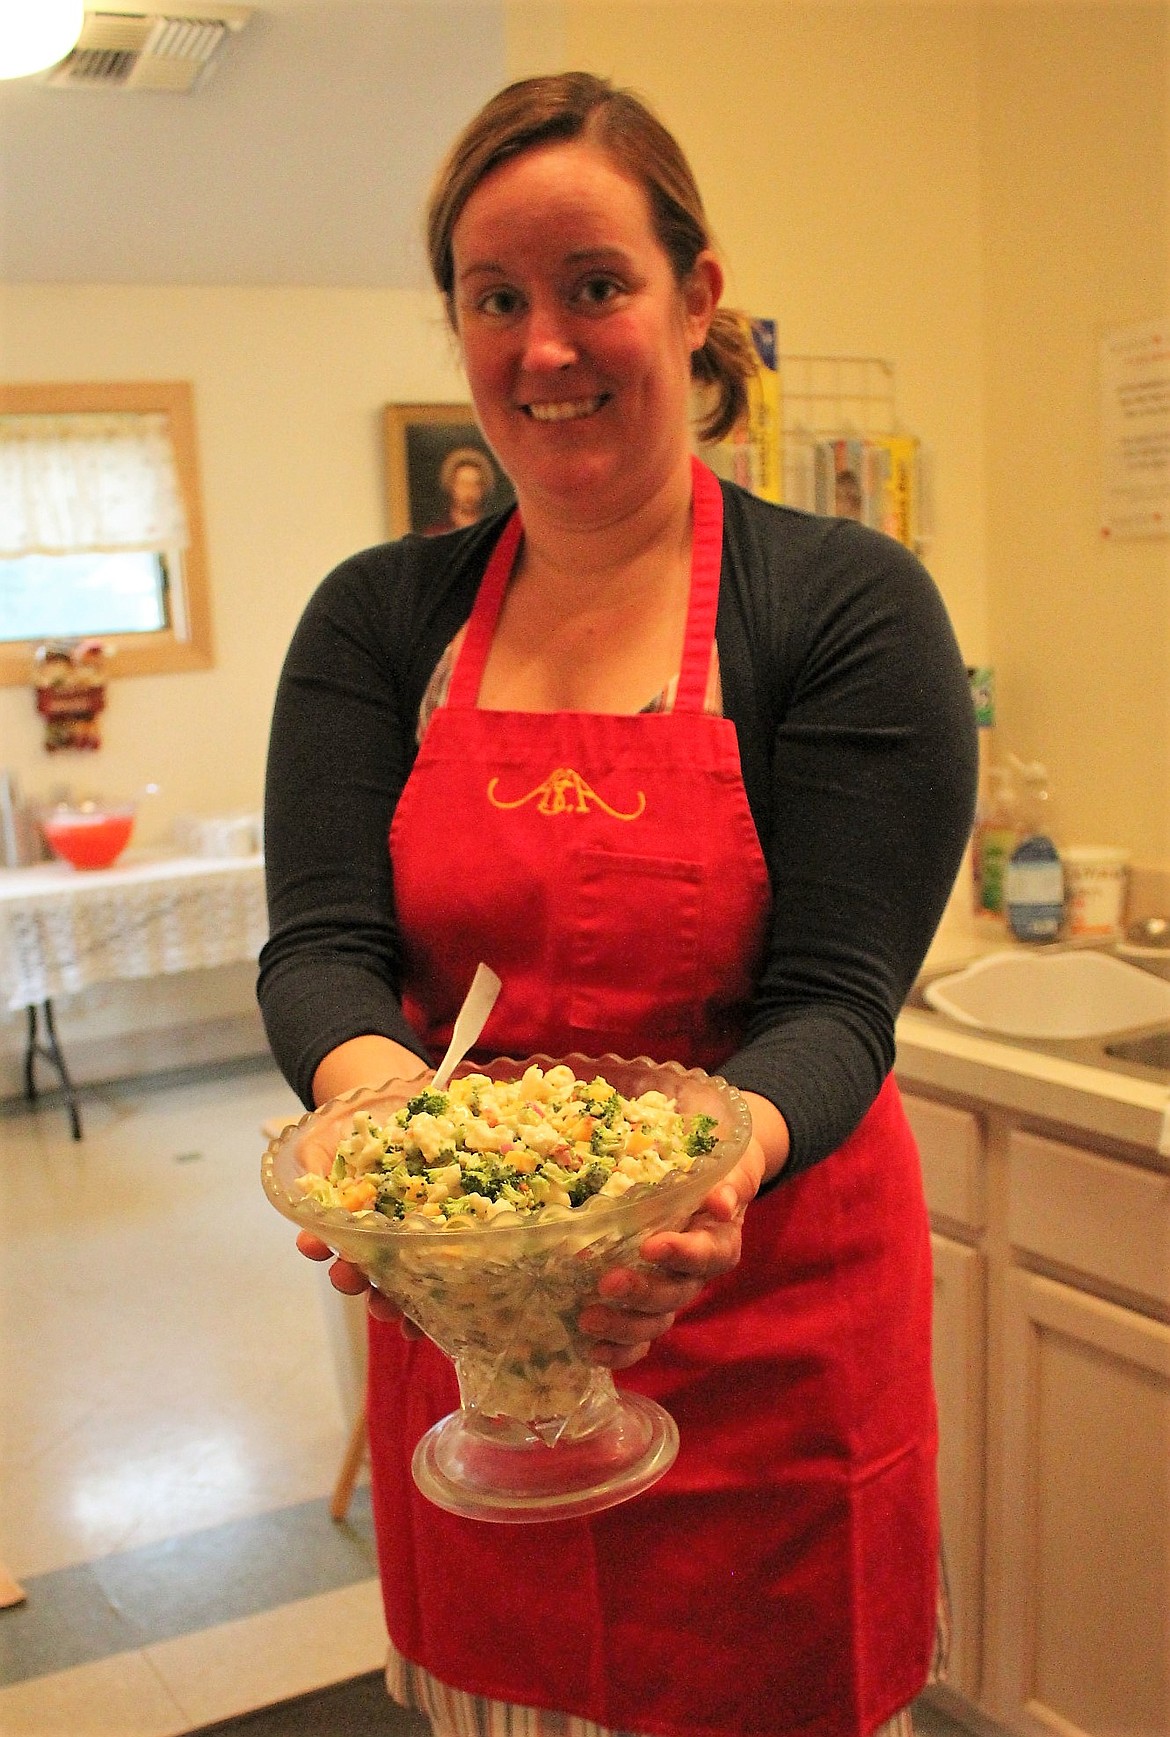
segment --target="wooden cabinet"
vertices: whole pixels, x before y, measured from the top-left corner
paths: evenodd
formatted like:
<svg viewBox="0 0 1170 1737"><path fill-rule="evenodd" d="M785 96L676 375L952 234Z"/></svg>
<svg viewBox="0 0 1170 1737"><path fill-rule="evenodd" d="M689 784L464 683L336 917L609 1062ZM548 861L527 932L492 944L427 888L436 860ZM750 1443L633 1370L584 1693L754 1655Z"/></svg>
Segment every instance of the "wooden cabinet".
<svg viewBox="0 0 1170 1737"><path fill-rule="evenodd" d="M1006 1111L903 1093L922 1156L935 1259L935 1373L940 1415L940 1491L956 1621L949 1688L1019 1737L1165 1737L1170 1733L1170 1175L1020 1124Z"/></svg>
<svg viewBox="0 0 1170 1737"><path fill-rule="evenodd" d="M953 1618L949 1684L973 1701L978 1699L981 1675L983 1579L986 1328L986 1261L982 1246L984 1223L984 1143L979 1119L974 1113L907 1094L903 1102L921 1154L926 1194L931 1213L934 1272L934 1327L933 1364L939 1416L939 1476L941 1519Z"/></svg>
<svg viewBox="0 0 1170 1737"><path fill-rule="evenodd" d="M985 1280L983 1258L978 1250L932 1232L935 1299L934 1330L934 1372L939 1414L939 1480L942 1532L952 1611L951 1653L947 1681L973 1701L980 1696L984 1503Z"/></svg>
<svg viewBox="0 0 1170 1737"><path fill-rule="evenodd" d="M1067 1144L1014 1130L1008 1135L1009 1232L1014 1260L1006 1275L1003 1325L1002 1470L997 1497L1000 1571L990 1591L997 1642L984 1692L988 1710L1020 1732L1069 1737L1164 1737L1170 1730L1170 1324L1170 1179Z"/></svg>

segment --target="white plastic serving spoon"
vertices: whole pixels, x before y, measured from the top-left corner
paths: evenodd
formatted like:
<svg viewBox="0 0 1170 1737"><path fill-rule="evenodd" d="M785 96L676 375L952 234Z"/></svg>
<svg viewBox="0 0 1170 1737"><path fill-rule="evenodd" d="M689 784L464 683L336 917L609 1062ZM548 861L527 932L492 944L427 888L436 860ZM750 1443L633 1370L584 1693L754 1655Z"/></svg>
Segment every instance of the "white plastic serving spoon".
<svg viewBox="0 0 1170 1737"><path fill-rule="evenodd" d="M478 966L466 997L456 1018L449 1046L434 1076L429 1089L439 1091L445 1087L456 1067L474 1045L480 1035L502 987L501 979L482 961Z"/></svg>

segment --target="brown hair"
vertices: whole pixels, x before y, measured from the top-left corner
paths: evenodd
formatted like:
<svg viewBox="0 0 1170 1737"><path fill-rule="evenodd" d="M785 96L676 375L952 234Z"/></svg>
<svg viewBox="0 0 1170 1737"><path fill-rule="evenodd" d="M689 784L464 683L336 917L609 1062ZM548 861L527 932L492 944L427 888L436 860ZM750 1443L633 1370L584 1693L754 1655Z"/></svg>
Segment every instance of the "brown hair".
<svg viewBox="0 0 1170 1737"><path fill-rule="evenodd" d="M438 174L427 206L426 235L432 275L451 312L454 286L453 231L463 207L480 182L500 163L540 146L584 137L604 149L618 167L646 191L656 235L669 258L678 284L686 283L700 254L714 243L695 178L677 141L638 96L590 73L575 72L528 78L506 86L481 109L456 140ZM747 408L747 383L758 366L747 323L730 309L716 308L704 345L691 356L692 378L715 391L715 400L699 427L701 439L720 440L735 426Z"/></svg>

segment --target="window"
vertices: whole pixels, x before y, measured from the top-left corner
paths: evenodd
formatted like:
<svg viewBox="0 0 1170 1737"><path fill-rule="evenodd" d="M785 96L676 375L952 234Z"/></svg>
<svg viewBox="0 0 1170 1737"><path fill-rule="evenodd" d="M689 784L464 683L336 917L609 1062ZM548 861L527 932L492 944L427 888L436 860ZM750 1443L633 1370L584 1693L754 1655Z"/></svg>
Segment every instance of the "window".
<svg viewBox="0 0 1170 1737"><path fill-rule="evenodd" d="M0 684L32 682L36 647L45 640L100 637L117 650L110 673L119 676L207 668L212 664L210 617L197 472L192 391L188 383L0 386Z"/></svg>

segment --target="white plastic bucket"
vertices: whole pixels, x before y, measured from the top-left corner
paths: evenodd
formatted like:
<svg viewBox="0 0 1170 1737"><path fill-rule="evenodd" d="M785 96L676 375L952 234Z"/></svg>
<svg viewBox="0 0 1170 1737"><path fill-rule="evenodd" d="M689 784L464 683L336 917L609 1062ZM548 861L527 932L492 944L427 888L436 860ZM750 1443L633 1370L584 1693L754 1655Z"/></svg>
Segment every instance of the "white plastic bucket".
<svg viewBox="0 0 1170 1737"><path fill-rule="evenodd" d="M1124 849L1102 846L1069 846L1061 854L1065 875L1066 910L1065 915L1066 933L1071 937L1112 937L1120 933L1124 922L1128 885L1129 855Z"/></svg>

